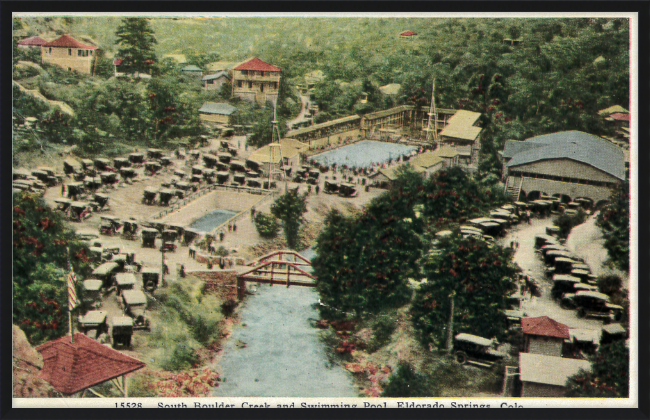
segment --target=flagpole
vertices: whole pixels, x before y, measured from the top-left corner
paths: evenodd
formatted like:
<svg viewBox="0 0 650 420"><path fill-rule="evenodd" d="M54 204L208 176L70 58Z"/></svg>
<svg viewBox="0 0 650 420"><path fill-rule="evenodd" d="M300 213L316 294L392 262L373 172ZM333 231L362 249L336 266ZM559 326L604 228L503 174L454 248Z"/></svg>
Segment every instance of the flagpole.
<svg viewBox="0 0 650 420"><path fill-rule="evenodd" d="M74 342L73 326L72 319L72 310L70 302L70 290L68 290L68 298L69 302L68 306L69 324L69 329L71 341L71 344L75 343ZM69 277L72 271L70 260L69 246L68 248L67 246L67 256L68 268L69 272L68 277ZM70 285L69 283L70 283L68 278L66 278L66 288L69 289Z"/></svg>

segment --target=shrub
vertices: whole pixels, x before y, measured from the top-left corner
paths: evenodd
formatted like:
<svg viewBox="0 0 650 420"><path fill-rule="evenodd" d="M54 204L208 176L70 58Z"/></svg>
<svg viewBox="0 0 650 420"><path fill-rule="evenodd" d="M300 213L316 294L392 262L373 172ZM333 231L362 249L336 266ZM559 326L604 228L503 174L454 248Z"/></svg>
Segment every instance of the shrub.
<svg viewBox="0 0 650 420"><path fill-rule="evenodd" d="M221 313L226 317L230 317L233 313L238 304L235 300L230 299L221 304Z"/></svg>
<svg viewBox="0 0 650 420"><path fill-rule="evenodd" d="M559 229L559 237L563 238L567 238L569 234L574 227L583 223L586 219L586 214L581 208L576 215L569 215L563 214L559 216L555 219L554 223Z"/></svg>
<svg viewBox="0 0 650 420"><path fill-rule="evenodd" d="M276 218L272 215L258 212L254 219L254 223L259 234L264 238L275 238L277 235L280 227L278 222Z"/></svg>
<svg viewBox="0 0 650 420"><path fill-rule="evenodd" d="M373 324L372 328L373 332L373 336L371 340L368 345L368 351L371 353L376 351L390 342L391 337L396 328L395 321L391 317L387 316L382 316L378 321Z"/></svg>
<svg viewBox="0 0 650 420"><path fill-rule="evenodd" d="M600 292L608 295L612 295L618 293L622 286L622 280L618 275L609 274L611 275L606 275L599 277L597 281L598 287Z"/></svg>
<svg viewBox="0 0 650 420"><path fill-rule="evenodd" d="M176 344L172 352L161 364L164 370L173 371L179 371L191 368L197 365L199 361L199 357L191 347L186 343L182 342Z"/></svg>
<svg viewBox="0 0 650 420"><path fill-rule="evenodd" d="M433 396L434 390L433 383L427 375L416 373L413 366L404 361L400 361L396 370L391 376L381 395L383 397L398 397L402 398L413 397L429 397Z"/></svg>

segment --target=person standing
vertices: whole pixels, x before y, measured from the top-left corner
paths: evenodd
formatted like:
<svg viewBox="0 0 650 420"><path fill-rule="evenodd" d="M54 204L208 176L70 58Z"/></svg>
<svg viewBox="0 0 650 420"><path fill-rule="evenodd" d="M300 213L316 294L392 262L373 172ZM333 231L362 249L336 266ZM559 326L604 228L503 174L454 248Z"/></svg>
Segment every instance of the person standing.
<svg viewBox="0 0 650 420"><path fill-rule="evenodd" d="M236 232L237 228L237 225L235 224L233 224L233 232Z"/></svg>

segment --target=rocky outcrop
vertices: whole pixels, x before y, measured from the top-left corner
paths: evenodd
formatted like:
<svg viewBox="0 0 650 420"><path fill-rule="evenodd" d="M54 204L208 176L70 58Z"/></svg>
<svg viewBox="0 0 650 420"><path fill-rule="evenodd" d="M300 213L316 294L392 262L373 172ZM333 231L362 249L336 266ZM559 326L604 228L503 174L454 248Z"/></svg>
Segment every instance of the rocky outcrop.
<svg viewBox="0 0 650 420"><path fill-rule="evenodd" d="M38 376L43 366L43 361L41 356L29 343L24 332L14 324L12 330L13 352L13 397L20 398L44 398L57 396L53 388L45 381Z"/></svg>

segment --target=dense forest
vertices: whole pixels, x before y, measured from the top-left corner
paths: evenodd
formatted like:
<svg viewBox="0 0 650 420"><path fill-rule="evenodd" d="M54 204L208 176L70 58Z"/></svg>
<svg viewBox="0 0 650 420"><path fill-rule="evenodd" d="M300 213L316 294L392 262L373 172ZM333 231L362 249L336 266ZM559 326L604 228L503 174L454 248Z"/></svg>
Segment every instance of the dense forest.
<svg viewBox="0 0 650 420"><path fill-rule="evenodd" d="M437 106L483 112L484 142L499 149L506 139L521 139L554 131L575 129L605 136L608 129L597 115L598 110L617 104L629 107L629 23L624 19L537 19L307 18L148 18L157 43L153 47L157 60L156 73L161 80L151 84L116 82L112 77L111 57L119 50L116 33L121 19L109 17L39 18L14 19L16 36L69 34L101 47L94 77L68 75L43 64L43 70L16 68L13 77L27 88L38 88L46 97L69 103L81 119L90 111L96 128L78 133L82 124L75 124L66 137L82 145L92 137L108 143L113 135L115 142L133 143L135 134L146 145L180 137L199 134L200 128L191 117L205 100L229 100L228 92L203 92L198 83L181 75L178 67L166 54L183 54L188 63L202 66L214 60L238 61L255 56L282 68L286 92L290 99L280 118L290 118L298 109L295 87L309 71L322 70L326 78L312 90L312 98L323 111L316 122L354 113L364 113L402 103L429 106L432 79L436 79ZM119 109L146 110L147 95L157 88L169 89L169 102L179 110L178 121L183 120L182 127L155 134L155 122L168 116L120 115ZM23 104L18 93L14 107L22 115L52 118L48 113ZM240 120L249 124L270 119L270 114L247 108ZM401 84L398 95L382 95L377 88L390 83ZM132 125L144 121L149 127L122 130L126 117ZM419 34L410 40L398 37L405 29ZM271 141L259 126L258 145ZM368 94L368 103L361 105L359 99L363 93ZM519 44L511 45L503 39L519 39ZM62 135L52 134L52 142Z"/></svg>

